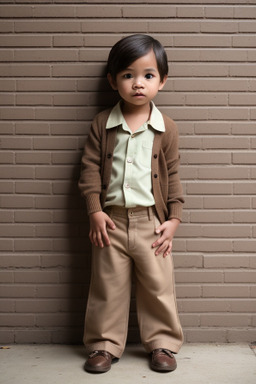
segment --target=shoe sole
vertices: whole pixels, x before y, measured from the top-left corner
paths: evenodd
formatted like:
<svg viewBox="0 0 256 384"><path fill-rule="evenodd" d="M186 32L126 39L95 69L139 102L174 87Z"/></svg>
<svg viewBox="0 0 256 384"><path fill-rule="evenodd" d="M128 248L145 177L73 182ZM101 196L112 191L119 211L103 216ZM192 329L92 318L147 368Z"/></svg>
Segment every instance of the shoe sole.
<svg viewBox="0 0 256 384"><path fill-rule="evenodd" d="M161 367L156 365L151 364L150 367L153 370L159 372L170 372L174 371L177 367L177 365L173 367L167 367L169 366L163 367L165 366Z"/></svg>

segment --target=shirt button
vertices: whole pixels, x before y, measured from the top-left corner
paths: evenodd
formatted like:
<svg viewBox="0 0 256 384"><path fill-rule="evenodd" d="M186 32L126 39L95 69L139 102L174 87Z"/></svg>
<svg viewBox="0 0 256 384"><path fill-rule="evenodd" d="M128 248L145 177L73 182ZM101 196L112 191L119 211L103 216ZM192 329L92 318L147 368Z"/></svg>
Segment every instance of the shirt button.
<svg viewBox="0 0 256 384"><path fill-rule="evenodd" d="M128 183L126 183L125 186L125 188L129 189L130 187Z"/></svg>
<svg viewBox="0 0 256 384"><path fill-rule="evenodd" d="M128 157L127 160L128 163L132 163L133 162L132 158Z"/></svg>

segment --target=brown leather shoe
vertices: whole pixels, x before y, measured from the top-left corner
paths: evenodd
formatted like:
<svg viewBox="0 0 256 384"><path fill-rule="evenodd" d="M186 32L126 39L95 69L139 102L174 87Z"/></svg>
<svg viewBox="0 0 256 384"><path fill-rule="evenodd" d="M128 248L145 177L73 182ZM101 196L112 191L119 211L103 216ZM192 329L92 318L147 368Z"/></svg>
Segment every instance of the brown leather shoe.
<svg viewBox="0 0 256 384"><path fill-rule="evenodd" d="M112 362L116 362L119 360L116 358L108 352L103 350L99 350L101 351L95 351L90 354L87 361L86 362L84 367L86 371L94 373L103 373L109 371L111 367Z"/></svg>
<svg viewBox="0 0 256 384"><path fill-rule="evenodd" d="M174 357L172 352L166 349L156 349L152 351L150 367L155 371L161 372L174 371L177 367L177 365L175 357Z"/></svg>

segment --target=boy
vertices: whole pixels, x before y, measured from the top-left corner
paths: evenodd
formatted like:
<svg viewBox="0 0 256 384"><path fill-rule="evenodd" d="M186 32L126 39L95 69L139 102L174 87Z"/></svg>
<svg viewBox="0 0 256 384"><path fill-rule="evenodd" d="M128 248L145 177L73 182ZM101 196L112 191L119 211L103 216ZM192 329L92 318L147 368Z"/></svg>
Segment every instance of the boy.
<svg viewBox="0 0 256 384"><path fill-rule="evenodd" d="M89 235L93 248L91 282L86 314L84 340L89 356L84 369L89 372L100 373L108 371L113 363L121 357L126 343L129 310L132 268L135 274L137 311L142 343L151 357L150 367L156 371L173 371L176 367L176 361L172 353L178 353L183 341L183 335L177 311L173 273L173 266L171 253L173 236L180 222L183 202L182 190L178 174L179 161L177 128L173 121L158 110L152 100L166 83L168 71L167 56L161 44L149 35L131 35L117 42L110 51L107 68L107 77L111 87L119 93L121 100L114 108L101 112L95 117L85 147L79 184L82 195L85 199L90 220L90 231Z"/></svg>

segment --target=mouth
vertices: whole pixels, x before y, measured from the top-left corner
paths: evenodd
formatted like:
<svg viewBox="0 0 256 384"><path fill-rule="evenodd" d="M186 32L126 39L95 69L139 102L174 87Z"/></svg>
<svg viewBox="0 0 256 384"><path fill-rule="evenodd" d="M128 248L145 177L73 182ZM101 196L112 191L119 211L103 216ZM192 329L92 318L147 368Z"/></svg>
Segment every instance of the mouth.
<svg viewBox="0 0 256 384"><path fill-rule="evenodd" d="M142 93L138 93L134 94L134 97L142 97L146 96Z"/></svg>

